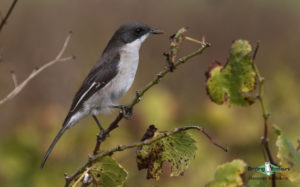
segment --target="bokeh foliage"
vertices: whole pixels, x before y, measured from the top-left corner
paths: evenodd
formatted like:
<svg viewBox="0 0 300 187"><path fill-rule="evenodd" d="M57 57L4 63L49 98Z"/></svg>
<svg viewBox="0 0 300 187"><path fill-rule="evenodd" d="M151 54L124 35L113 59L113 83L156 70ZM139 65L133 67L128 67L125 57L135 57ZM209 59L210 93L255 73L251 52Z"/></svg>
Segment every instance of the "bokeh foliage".
<svg viewBox="0 0 300 187"><path fill-rule="evenodd" d="M141 2L136 0L130 1L37 1L27 0L20 3L0 36L0 52L1 58L0 69L1 95L3 96L13 87L8 70L15 69L20 80L35 68L56 54L59 43L71 28L74 32L74 37L71 43L70 55L75 54L78 60L71 64L62 64L49 70L42 75L14 101L0 108L0 186L64 186L63 172L72 172L87 156L92 150L92 146L95 142L95 134L98 130L91 119L84 120L65 135L54 151L47 166L43 171L39 171L39 163L44 152L52 138L60 127L67 111L73 95L91 66L95 63L112 32L120 24L137 19L164 30L167 35L182 25L188 25L194 36L205 35L213 44L208 53L165 80L156 88L143 98L143 102L136 108L134 120L129 122L122 122L120 130L113 133L114 140L109 140L103 145L106 149L115 145L132 142L140 138L149 124L154 123L161 129L171 129L189 124L203 125L209 132L213 132L214 137L230 147L231 152L223 153L200 136L193 136L197 142L198 151L193 163L185 173L184 177L175 177L171 178L167 175L162 175L159 181L145 180L145 173L137 171L135 160L132 156L133 152L128 151L114 156L129 172L128 180L125 186L203 186L211 181L218 165L233 160L237 155L251 166L261 165L264 161L258 141L262 133L262 122L260 108L256 105L247 108L219 106L209 101L204 92L204 73L209 62L216 59L226 62L228 55L228 46L234 38L246 38L251 41L262 40L262 46L256 61L265 78L265 98L273 121L278 123L294 148L299 137L300 127L299 114L300 110L299 67L299 41L296 36L299 32L300 1L267 1L263 0L245 1L175 1L171 3L167 1L160 1L158 7L156 1ZM168 47L169 41L158 38L152 39L141 49L141 62L134 86L121 103L126 103L131 100L136 89L140 89L165 63L161 53ZM1 16L5 13L12 0L3 0L0 2ZM101 123L106 124L112 120L113 116L101 116ZM278 181L278 186L295 186L287 181ZM165 101L154 106L150 101L155 101L159 99ZM271 134L270 141L276 141L277 136ZM276 154L276 147L272 147L273 153ZM153 110L157 105L160 110ZM183 49L189 51L189 47Z"/></svg>

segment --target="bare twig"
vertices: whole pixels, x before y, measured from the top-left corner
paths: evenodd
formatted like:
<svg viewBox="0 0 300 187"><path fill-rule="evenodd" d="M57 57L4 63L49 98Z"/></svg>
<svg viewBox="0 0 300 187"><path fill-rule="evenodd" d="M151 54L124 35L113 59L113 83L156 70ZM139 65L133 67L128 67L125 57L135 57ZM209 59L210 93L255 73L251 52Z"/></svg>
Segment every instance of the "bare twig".
<svg viewBox="0 0 300 187"><path fill-rule="evenodd" d="M11 71L12 79L15 87L19 86L18 85L18 84L15 72L13 71Z"/></svg>
<svg viewBox="0 0 300 187"><path fill-rule="evenodd" d="M13 10L15 6L18 1L19 0L14 0L9 9L7 13L3 19L1 20L0 27L0 33L2 29L6 23Z"/></svg>
<svg viewBox="0 0 300 187"><path fill-rule="evenodd" d="M254 62L256 56L259 48L260 42L258 41L253 55L252 58L254 70L256 74L258 83L258 90L259 92L257 96L258 100L259 100L263 115L264 123L264 135L262 138L262 144L264 147L267 153L269 160L272 164L277 165L277 164L274 160L271 153L268 142L269 142L268 135L268 120L270 116L270 114L266 109L263 97L264 92L263 91L264 78L261 75L255 63ZM275 174L273 174L272 177L272 187L275 187L276 185Z"/></svg>
<svg viewBox="0 0 300 187"><path fill-rule="evenodd" d="M184 39L183 33L187 32L187 27L182 27L184 28L179 29L175 34L170 37L171 41L170 48L169 52L165 53L164 52L164 56L166 56L166 61L167 59L168 66L171 72L175 69L175 65L174 65L179 48Z"/></svg>
<svg viewBox="0 0 300 187"><path fill-rule="evenodd" d="M211 142L218 147L224 150L225 152L228 149L224 147L217 143L216 142L202 127L196 126L186 126L181 128L177 128L171 131L167 131L163 133L161 133L154 137L146 140L133 143L126 145L119 145L107 151L101 152L100 154L96 155L89 159L87 163L70 176L66 178L66 182L65 187L69 186L71 182L79 176L83 176L82 172L83 174L87 169L85 168L88 168L95 163L101 160L103 157L111 155L116 152L124 151L124 150L138 147L151 144L161 139L180 132L192 129L198 130L199 131L206 135ZM75 180L79 182L80 179Z"/></svg>
<svg viewBox="0 0 300 187"><path fill-rule="evenodd" d="M74 57L72 56L66 57L62 57L69 43L71 36L71 31L70 33L65 40L65 41L62 48L59 52L55 59L47 63L41 67L37 69L36 67L33 71L22 83L18 84L17 84L16 80L15 75L16 74L12 73L13 80L15 85L15 87L6 97L1 100L0 101L0 105L12 99L18 94L22 91L22 90L30 81L44 70L58 62L68 61L69 60L74 59Z"/></svg>

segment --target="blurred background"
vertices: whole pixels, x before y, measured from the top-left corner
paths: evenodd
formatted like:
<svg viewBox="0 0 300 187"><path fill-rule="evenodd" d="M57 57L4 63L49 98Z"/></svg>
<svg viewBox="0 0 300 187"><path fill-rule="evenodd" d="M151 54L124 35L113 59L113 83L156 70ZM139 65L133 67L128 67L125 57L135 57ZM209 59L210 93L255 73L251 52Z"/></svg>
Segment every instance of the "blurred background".
<svg viewBox="0 0 300 187"><path fill-rule="evenodd" d="M113 33L121 24L132 21L139 21L165 31L165 35L153 36L146 41L140 50L140 63L134 85L120 103L128 104L135 95L135 90L143 88L165 65L165 58L161 55L169 49L169 36L183 26L189 26L188 36L200 39L204 36L213 45L201 55L193 59L170 74L144 96L142 102L135 107L133 121L121 121L121 127L111 133L111 137L103 144L103 148L107 149L117 145L139 141L149 124L154 124L161 130L168 130L187 125L201 125L220 143L231 148L227 153L212 145L204 135L198 132L192 132L193 137L197 140L198 154L182 177L169 177L167 170L160 181L146 180L146 172L137 170L135 159L135 150L123 151L112 156L129 171L127 186L202 186L212 179L217 166L238 157L253 167L264 164L260 139L263 134L263 119L259 103L247 108L232 106L220 106L211 102L206 94L204 73L215 59L225 64L232 41L236 39L248 39L253 46L258 39L262 43L256 59L256 63L265 79L265 98L267 107L271 113L271 122L280 126L296 147L300 130L300 89L298 85L300 78L299 72L300 26L300 1L258 0L247 1L229 0L225 1L215 0L200 0L120 1L87 0L45 1L29 0L18 2L6 25L0 34L0 98L4 97L14 88L9 70L14 70L19 82L25 79L35 67L40 67L47 62L55 58L70 30L74 33L65 55L76 55L76 60L56 64L39 75L14 99L0 106L0 186L64 186L64 173L71 173L86 161L94 146L98 128L91 117L86 118L64 135L50 156L44 169L40 170L39 166L46 150L59 129L69 109L73 97L89 70L96 62ZM199 45L185 41L179 56L182 56L197 49ZM13 0L0 0L0 11L3 18ZM109 115L98 117L105 127L113 120L118 110ZM275 158L276 150L274 133L270 129L270 143L272 152ZM279 186L294 186L286 181L278 181Z"/></svg>

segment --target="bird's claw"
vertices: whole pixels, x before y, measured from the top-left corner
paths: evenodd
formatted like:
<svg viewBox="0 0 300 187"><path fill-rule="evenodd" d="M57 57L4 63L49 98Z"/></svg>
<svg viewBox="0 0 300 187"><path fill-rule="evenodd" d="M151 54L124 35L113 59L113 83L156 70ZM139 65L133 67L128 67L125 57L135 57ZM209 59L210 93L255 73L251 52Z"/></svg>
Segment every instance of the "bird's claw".
<svg viewBox="0 0 300 187"><path fill-rule="evenodd" d="M132 118L133 112L132 113L133 109L127 105L113 105L112 108L116 108L121 109L122 114L125 119L130 120Z"/></svg>
<svg viewBox="0 0 300 187"><path fill-rule="evenodd" d="M126 105L121 105L121 107L122 113L125 119L130 120L132 119L133 111L132 113L132 108L130 108Z"/></svg>

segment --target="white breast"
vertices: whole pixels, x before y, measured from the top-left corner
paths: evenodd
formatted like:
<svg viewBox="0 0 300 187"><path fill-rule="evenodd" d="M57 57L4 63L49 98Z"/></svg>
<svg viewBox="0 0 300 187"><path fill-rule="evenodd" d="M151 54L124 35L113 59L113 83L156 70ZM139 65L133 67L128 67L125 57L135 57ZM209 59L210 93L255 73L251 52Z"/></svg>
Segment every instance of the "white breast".
<svg viewBox="0 0 300 187"><path fill-rule="evenodd" d="M90 109L93 114L104 113L110 111L111 105L116 105L121 97L129 90L133 83L137 69L139 60L139 51L140 47L143 42L148 36L148 34L132 42L127 44L120 49L120 61L118 67L118 72L116 76L103 88L96 94L89 99L88 103L93 103L94 107Z"/></svg>

